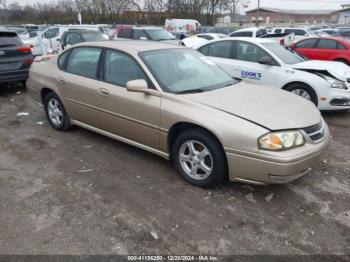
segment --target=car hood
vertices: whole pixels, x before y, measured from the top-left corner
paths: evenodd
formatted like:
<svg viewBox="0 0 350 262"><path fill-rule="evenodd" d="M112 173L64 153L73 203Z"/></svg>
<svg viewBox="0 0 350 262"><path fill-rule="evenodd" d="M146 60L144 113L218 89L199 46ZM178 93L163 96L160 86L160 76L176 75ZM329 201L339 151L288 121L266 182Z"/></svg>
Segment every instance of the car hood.
<svg viewBox="0 0 350 262"><path fill-rule="evenodd" d="M306 71L323 73L321 72L327 72L334 77L340 80L345 81L349 78L350 78L350 67L343 63L339 62L328 61L310 60L311 61L307 61L293 65L292 67L295 69L306 70Z"/></svg>
<svg viewBox="0 0 350 262"><path fill-rule="evenodd" d="M183 95L187 98L193 101L252 122L271 130L285 130L309 127L320 123L322 118L318 109L310 102L305 99L282 90L270 87L251 85L242 82L229 87L208 92Z"/></svg>

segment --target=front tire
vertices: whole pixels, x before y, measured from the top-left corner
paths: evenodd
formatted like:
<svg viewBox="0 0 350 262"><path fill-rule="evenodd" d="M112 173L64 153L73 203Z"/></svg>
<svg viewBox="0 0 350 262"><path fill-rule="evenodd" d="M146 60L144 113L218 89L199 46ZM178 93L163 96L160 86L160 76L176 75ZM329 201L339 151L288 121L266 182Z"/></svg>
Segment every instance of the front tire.
<svg viewBox="0 0 350 262"><path fill-rule="evenodd" d="M181 133L176 139L173 148L172 153L174 164L176 168L184 179L193 185L205 188L219 184L227 177L227 163L224 151L220 143L211 134L200 128L194 128Z"/></svg>
<svg viewBox="0 0 350 262"><path fill-rule="evenodd" d="M49 92L46 96L44 100L44 106L47 118L53 128L60 131L65 131L71 128L70 121L69 117L60 98L53 92Z"/></svg>
<svg viewBox="0 0 350 262"><path fill-rule="evenodd" d="M313 89L309 86L304 84L298 83L297 84L293 84L284 89L285 90L295 94L304 98L312 102L317 106L318 106L318 100L317 95Z"/></svg>

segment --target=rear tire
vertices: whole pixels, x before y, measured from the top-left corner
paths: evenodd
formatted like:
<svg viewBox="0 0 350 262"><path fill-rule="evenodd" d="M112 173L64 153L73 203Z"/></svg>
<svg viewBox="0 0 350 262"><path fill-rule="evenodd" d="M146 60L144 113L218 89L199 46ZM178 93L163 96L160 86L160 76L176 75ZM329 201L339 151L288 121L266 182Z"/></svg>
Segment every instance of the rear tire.
<svg viewBox="0 0 350 262"><path fill-rule="evenodd" d="M309 86L305 84L299 83L295 83L297 84L292 84L286 87L285 90L291 92L304 98L312 102L317 106L318 106L318 100L316 92Z"/></svg>
<svg viewBox="0 0 350 262"><path fill-rule="evenodd" d="M200 128L193 128L182 133L177 137L174 143L172 153L174 165L184 179L193 185L205 188L220 184L227 176L227 163L224 151L221 145L213 135L206 131Z"/></svg>
<svg viewBox="0 0 350 262"><path fill-rule="evenodd" d="M45 96L44 101L44 106L45 112L49 122L54 129L61 131L65 131L71 128L70 120L68 115L60 98L53 92L50 92Z"/></svg>

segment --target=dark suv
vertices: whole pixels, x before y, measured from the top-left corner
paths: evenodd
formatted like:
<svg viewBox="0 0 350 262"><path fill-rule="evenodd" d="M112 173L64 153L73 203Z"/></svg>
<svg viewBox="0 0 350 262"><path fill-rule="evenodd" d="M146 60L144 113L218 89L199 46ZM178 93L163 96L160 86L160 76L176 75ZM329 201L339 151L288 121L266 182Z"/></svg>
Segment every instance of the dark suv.
<svg viewBox="0 0 350 262"><path fill-rule="evenodd" d="M0 28L0 84L6 83L25 82L28 77L28 72L34 58L31 48L29 46L25 46L15 32L12 32L5 29Z"/></svg>
<svg viewBox="0 0 350 262"><path fill-rule="evenodd" d="M75 29L71 29L68 31L64 32L60 40L60 46L63 51L68 45L68 47L83 42L91 42L102 41L106 40L106 39L101 32L91 30Z"/></svg>

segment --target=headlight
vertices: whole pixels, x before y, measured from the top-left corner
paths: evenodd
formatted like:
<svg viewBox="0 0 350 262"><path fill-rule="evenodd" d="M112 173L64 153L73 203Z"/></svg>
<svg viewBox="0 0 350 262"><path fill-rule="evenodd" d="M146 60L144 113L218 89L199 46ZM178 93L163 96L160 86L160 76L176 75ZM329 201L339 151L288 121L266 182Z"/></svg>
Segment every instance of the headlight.
<svg viewBox="0 0 350 262"><path fill-rule="evenodd" d="M328 76L322 75L323 78L328 82L329 82L332 88L335 88L347 90L347 87L345 82L343 81L338 80L334 78Z"/></svg>
<svg viewBox="0 0 350 262"><path fill-rule="evenodd" d="M285 131L283 132L275 132L265 135L258 140L258 144L260 149L272 151L281 151L290 149L301 146L305 144L305 140L304 137L301 132L297 131Z"/></svg>

